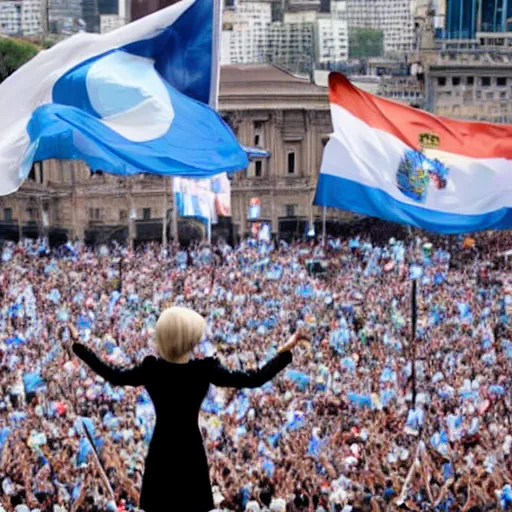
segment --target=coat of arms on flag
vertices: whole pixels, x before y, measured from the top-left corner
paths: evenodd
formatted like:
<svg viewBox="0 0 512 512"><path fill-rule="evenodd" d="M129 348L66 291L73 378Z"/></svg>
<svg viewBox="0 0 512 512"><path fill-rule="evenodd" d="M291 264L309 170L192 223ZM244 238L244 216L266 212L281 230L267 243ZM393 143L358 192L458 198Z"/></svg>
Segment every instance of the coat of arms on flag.
<svg viewBox="0 0 512 512"><path fill-rule="evenodd" d="M439 136L429 133L423 133L419 135L419 140L422 152L410 149L406 151L401 161L396 174L397 187L406 196L416 202L421 203L426 202L429 185L433 185L438 190L442 190L446 188L449 168L437 159L430 159L423 153L427 149L436 149L439 145Z"/></svg>

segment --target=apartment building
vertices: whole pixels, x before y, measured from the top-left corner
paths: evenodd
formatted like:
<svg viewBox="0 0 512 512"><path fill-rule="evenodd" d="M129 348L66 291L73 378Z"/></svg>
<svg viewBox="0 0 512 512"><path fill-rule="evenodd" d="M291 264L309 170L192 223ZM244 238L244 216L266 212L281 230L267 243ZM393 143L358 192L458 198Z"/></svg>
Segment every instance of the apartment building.
<svg viewBox="0 0 512 512"><path fill-rule="evenodd" d="M318 16L316 24L317 34L317 63L322 64L326 64L334 62L344 62L348 60L349 54L349 45L348 24L346 20L335 18L328 14L322 14Z"/></svg>
<svg viewBox="0 0 512 512"><path fill-rule="evenodd" d="M294 72L301 73L309 73L314 70L316 61L315 23L307 22L291 22L275 22L271 24L269 32L269 37L267 49L267 62Z"/></svg>
<svg viewBox="0 0 512 512"><path fill-rule="evenodd" d="M127 0L98 0L98 6L100 14L100 33L105 34L123 26L128 23L127 14Z"/></svg>
<svg viewBox="0 0 512 512"><path fill-rule="evenodd" d="M317 64L346 61L348 57L348 25L346 20L336 15L319 12L320 4L316 2L295 2L293 9L289 8L283 15L281 21L272 21L272 2L245 1L235 4L224 10L222 40L221 44L222 54L221 60L223 64L269 63L302 73L310 73ZM336 3L346 7L345 1ZM346 11L340 8L340 12Z"/></svg>
<svg viewBox="0 0 512 512"><path fill-rule="evenodd" d="M63 20L77 20L82 18L82 4L81 0L48 0L49 15L50 23L56 24Z"/></svg>
<svg viewBox="0 0 512 512"><path fill-rule="evenodd" d="M111 15L105 14L107 15L100 15L100 33L105 34L117 29L125 25L125 20L120 18L120 16L116 14Z"/></svg>
<svg viewBox="0 0 512 512"><path fill-rule="evenodd" d="M382 30L384 37L384 50L386 54L397 54L402 55L411 51L414 46L414 31L413 2L410 0L346 0L346 18L349 30L359 28Z"/></svg>
<svg viewBox="0 0 512 512"><path fill-rule="evenodd" d="M0 32L9 35L16 35L21 33L21 12L22 6L20 1L4 1L0 1Z"/></svg>
<svg viewBox="0 0 512 512"><path fill-rule="evenodd" d="M235 7L224 10L223 21L222 48L223 52L222 61L227 64L262 63L266 62L267 49L270 25L272 21L272 6L270 2L240 2Z"/></svg>
<svg viewBox="0 0 512 512"><path fill-rule="evenodd" d="M38 34L42 31L42 7L41 0L0 0L0 32L9 35L26 35L26 36Z"/></svg>

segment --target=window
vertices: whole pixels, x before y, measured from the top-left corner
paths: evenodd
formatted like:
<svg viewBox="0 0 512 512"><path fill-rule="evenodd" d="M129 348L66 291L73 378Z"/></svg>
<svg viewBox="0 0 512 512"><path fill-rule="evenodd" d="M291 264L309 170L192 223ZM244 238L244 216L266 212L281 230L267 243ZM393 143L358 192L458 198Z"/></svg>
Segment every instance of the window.
<svg viewBox="0 0 512 512"><path fill-rule="evenodd" d="M100 208L90 208L89 211L89 219L92 221L100 221L102 218L102 209Z"/></svg>
<svg viewBox="0 0 512 512"><path fill-rule="evenodd" d="M459 86L460 84L460 77L453 77L452 80L452 85L455 86Z"/></svg>
<svg viewBox="0 0 512 512"><path fill-rule="evenodd" d="M261 130L263 127L263 122L261 121L255 121L254 124L254 129L257 130Z"/></svg>
<svg viewBox="0 0 512 512"><path fill-rule="evenodd" d="M503 87L507 85L507 78L505 77L498 77L497 80L497 86Z"/></svg>
<svg viewBox="0 0 512 512"><path fill-rule="evenodd" d="M27 208L27 214L30 221L34 221L36 217L36 213L34 208Z"/></svg>
<svg viewBox="0 0 512 512"><path fill-rule="evenodd" d="M489 101L494 101L494 93L492 92L488 92L486 95L486 100Z"/></svg>
<svg viewBox="0 0 512 512"><path fill-rule="evenodd" d="M256 134L254 138L254 144L257 148L260 144L260 134Z"/></svg>
<svg viewBox="0 0 512 512"><path fill-rule="evenodd" d="M13 215L12 208L4 208L4 221L9 222L11 222L13 219Z"/></svg>
<svg viewBox="0 0 512 512"><path fill-rule="evenodd" d="M126 221L128 218L128 214L127 210L120 210L119 213L119 220L122 221Z"/></svg>
<svg viewBox="0 0 512 512"><path fill-rule="evenodd" d="M482 77L481 82L482 86L486 87L490 86L491 82L491 81L490 77Z"/></svg>
<svg viewBox="0 0 512 512"><path fill-rule="evenodd" d="M444 77L439 77L438 80L438 85L442 87L446 85L446 78Z"/></svg>
<svg viewBox="0 0 512 512"><path fill-rule="evenodd" d="M262 176L262 161L255 161L255 177L259 177L258 178Z"/></svg>
<svg viewBox="0 0 512 512"><path fill-rule="evenodd" d="M151 219L151 208L144 208L143 211L143 220L145 220L146 221Z"/></svg>
<svg viewBox="0 0 512 512"><path fill-rule="evenodd" d="M92 170L91 168L90 172L90 176L92 177L97 176L101 176L103 175L103 171L99 170Z"/></svg>
<svg viewBox="0 0 512 512"><path fill-rule="evenodd" d="M285 208L286 217L295 217L296 205L286 205Z"/></svg>
<svg viewBox="0 0 512 512"><path fill-rule="evenodd" d="M295 163L296 165L295 158L295 152L292 151L288 153L287 158L287 170L288 174L295 174Z"/></svg>
<svg viewBox="0 0 512 512"><path fill-rule="evenodd" d="M476 97L477 99L481 99L482 95L482 94L481 90L477 90L476 93Z"/></svg>
<svg viewBox="0 0 512 512"><path fill-rule="evenodd" d="M474 77L470 76L472 77L467 77L466 79L466 83L469 87L470 86L474 85Z"/></svg>
<svg viewBox="0 0 512 512"><path fill-rule="evenodd" d="M504 92L500 92L500 99L502 100L506 100L507 98L507 92L503 91Z"/></svg>
<svg viewBox="0 0 512 512"><path fill-rule="evenodd" d="M28 180L35 181L36 181L36 175L35 164L33 164L30 171L28 176Z"/></svg>

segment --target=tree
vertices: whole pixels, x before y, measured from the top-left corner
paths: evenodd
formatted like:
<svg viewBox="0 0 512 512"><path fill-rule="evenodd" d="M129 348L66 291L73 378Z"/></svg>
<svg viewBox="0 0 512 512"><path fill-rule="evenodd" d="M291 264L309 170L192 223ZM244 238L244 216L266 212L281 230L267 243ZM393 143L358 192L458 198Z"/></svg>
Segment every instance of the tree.
<svg viewBox="0 0 512 512"><path fill-rule="evenodd" d="M373 57L380 57L383 55L384 45L384 36L382 31L373 29L355 28L349 35L349 57L352 59L365 59Z"/></svg>
<svg viewBox="0 0 512 512"><path fill-rule="evenodd" d="M9 38L0 37L0 83L12 74L19 68L35 56L39 51L38 47L28 42Z"/></svg>

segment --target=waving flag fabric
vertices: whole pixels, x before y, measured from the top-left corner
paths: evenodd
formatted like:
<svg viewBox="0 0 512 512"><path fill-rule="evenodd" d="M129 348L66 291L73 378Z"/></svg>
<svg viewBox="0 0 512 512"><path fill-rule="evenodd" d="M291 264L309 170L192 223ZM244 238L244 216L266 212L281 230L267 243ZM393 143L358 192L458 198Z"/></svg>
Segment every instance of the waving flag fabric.
<svg viewBox="0 0 512 512"><path fill-rule="evenodd" d="M459 233L490 229L509 229L512 225L512 126L475 122L463 122L434 116L425 112L374 96L356 88L341 74L331 74L329 82L331 108L334 131L325 149L315 200L315 204L347 210L396 222L403 223L442 233Z"/></svg>
<svg viewBox="0 0 512 512"><path fill-rule="evenodd" d="M173 181L173 187L176 199L178 215L182 217L190 217L208 220L213 224L217 224L219 216L231 216L231 191L230 182L226 174L224 173L209 179L199 179L175 178Z"/></svg>
<svg viewBox="0 0 512 512"><path fill-rule="evenodd" d="M11 193L20 186L34 162L51 158L84 160L92 169L126 175L143 172L204 178L223 172L234 172L245 168L248 163L247 155L221 117L206 104L216 107L218 93L220 9L219 0L184 0L106 35L78 34L39 54L0 85L0 195Z"/></svg>

